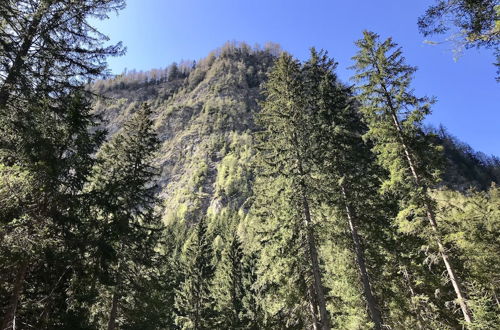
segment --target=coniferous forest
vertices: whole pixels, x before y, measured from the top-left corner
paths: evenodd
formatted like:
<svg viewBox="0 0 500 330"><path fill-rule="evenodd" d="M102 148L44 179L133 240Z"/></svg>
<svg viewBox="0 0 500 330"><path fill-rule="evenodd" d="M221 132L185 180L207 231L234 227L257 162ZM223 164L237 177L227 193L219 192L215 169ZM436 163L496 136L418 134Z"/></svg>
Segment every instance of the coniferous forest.
<svg viewBox="0 0 500 330"><path fill-rule="evenodd" d="M311 48L307 60L300 60L273 43L253 48L243 42L229 42L197 61L184 61L146 72L133 70L114 76L108 72L107 58L124 54L123 44L113 44L91 23L125 7L124 0L1 0L0 5L0 329L318 329L500 329L500 171L500 159L477 152L442 127L428 126L424 120L433 111L434 97L417 94L412 85L419 72L407 59L397 40L369 31L359 31L349 82L337 76L337 63L327 51ZM424 35L443 34L453 27L463 30L463 46L493 49L497 56L500 43L499 1L437 1L415 23Z"/></svg>

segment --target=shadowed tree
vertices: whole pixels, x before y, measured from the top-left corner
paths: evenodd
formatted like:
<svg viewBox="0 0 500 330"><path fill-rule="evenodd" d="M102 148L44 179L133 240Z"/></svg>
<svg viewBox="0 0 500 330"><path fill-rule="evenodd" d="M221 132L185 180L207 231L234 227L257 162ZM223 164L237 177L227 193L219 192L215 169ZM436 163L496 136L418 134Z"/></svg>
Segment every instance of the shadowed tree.
<svg viewBox="0 0 500 330"><path fill-rule="evenodd" d="M213 250L207 234L207 229L204 218L197 225L191 237L185 252L184 257L183 271L185 275L184 281L177 290L175 300L176 318L175 323L182 329L192 329L197 330L213 328L216 314L214 301L212 291L212 283L215 272L215 268L213 264Z"/></svg>
<svg viewBox="0 0 500 330"><path fill-rule="evenodd" d="M91 179L87 189L94 199L93 213L97 230L95 236L102 282L112 289L112 299L108 318L108 329L116 329L120 303L128 295L131 286L139 274L137 266L152 266L160 231L160 221L154 210L157 203L154 180L158 170L152 165L159 143L152 126L151 111L148 105L143 105L111 140L105 144L97 154L97 163L94 167Z"/></svg>
<svg viewBox="0 0 500 330"><path fill-rule="evenodd" d="M113 46L102 46L109 39L90 24L91 19L105 19L110 11L116 11L124 8L124 0L83 0L79 1L65 0L5 0L0 3L0 109L17 100L26 100L29 96L41 95L48 97L54 97L80 86L89 80L98 77L106 71L106 56L123 54L121 43Z"/></svg>
<svg viewBox="0 0 500 330"><path fill-rule="evenodd" d="M79 250L86 240L83 229L84 215L87 199L81 192L94 162L92 155L102 140L102 132L90 133L89 128L96 125L96 118L90 114L90 103L79 94L62 98L57 103L48 100L30 105L8 116L0 116L0 122L3 132L0 138L0 160L1 164L0 186L2 206L0 213L0 246L4 260L11 260L2 264L2 272L16 274L9 303L2 321L2 329L6 328L13 323L29 270L39 268L53 256L57 255L62 269L69 265L75 270L80 266ZM55 285L48 280L34 274L29 282L45 289L44 285ZM47 298L48 292L43 292L44 307L47 311L56 307L48 308L51 300ZM66 307L64 302L58 316L62 318ZM27 295L27 301L43 298ZM21 325L26 320L21 318L17 324Z"/></svg>

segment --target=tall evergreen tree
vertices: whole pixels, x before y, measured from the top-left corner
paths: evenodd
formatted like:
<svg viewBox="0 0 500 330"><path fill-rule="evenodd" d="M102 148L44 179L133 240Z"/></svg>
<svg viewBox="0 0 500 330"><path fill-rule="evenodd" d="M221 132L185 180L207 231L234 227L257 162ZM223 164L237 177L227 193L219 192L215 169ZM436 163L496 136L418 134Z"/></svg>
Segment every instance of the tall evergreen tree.
<svg viewBox="0 0 500 330"><path fill-rule="evenodd" d="M17 1L8 0L0 2L0 117L0 122L3 129L0 145L0 158L7 181L23 179L23 183L3 213L1 231L3 255L13 260L1 265L7 273L18 274L7 279L13 282L9 303L5 307L2 328L12 325L14 320L23 327L29 324L38 328L49 328L56 324L85 328L85 316L70 306L77 296L67 297L74 278L79 277L84 284L86 243L88 227L84 226L89 199L81 191L94 161L93 154L102 137L102 133L93 133L97 118L90 114L89 98L81 96L89 93L82 85L105 71L107 56L121 53L121 45L106 47L102 46L107 39L87 21L91 17L105 18L108 11L123 8L123 1L57 1L51 0ZM19 305L21 293L25 302Z"/></svg>
<svg viewBox="0 0 500 330"><path fill-rule="evenodd" d="M353 58L356 62L353 68L356 70L355 80L360 83L359 99L362 104L360 109L369 128L365 137L372 140L375 145L373 149L377 155L379 163L391 173L383 185L383 189L400 191L403 195L404 208L398 215L400 226L410 226L408 219L426 217L432 231L423 234L432 236L444 263L466 322L471 322L471 313L468 307L461 283L457 276L442 239L436 220L434 201L429 197L429 188L435 185L437 179L436 150L427 140L421 129L423 118L430 113L431 99L415 97L410 88L412 76L416 69L406 64L401 50L390 38L383 42L378 41L378 34L364 31L364 38L356 42L360 50Z"/></svg>
<svg viewBox="0 0 500 330"><path fill-rule="evenodd" d="M312 217L312 197L314 193L315 180L312 174L312 161L317 151L310 137L311 127L311 112L305 101L301 67L300 63L287 54L282 54L278 59L265 87L266 98L259 116L259 122L262 128L258 136L260 140L259 149L260 173L263 184L262 194L263 202L260 206L264 208L270 208L261 210L269 223L271 232L278 232L284 230L282 238L276 237L278 241L287 237L291 240L285 244L294 244L293 250L302 251L293 256L289 256L293 259L300 256L305 259L292 261L296 274L304 273L300 269L304 270L306 275L307 298L314 328L328 329L330 328L323 283L322 279L314 219ZM288 191L284 200L289 208L288 220L281 218L283 210L272 210L269 204L277 196L266 198L268 185L277 185L282 184L282 189ZM276 246L278 252L283 247ZM300 274L298 280L303 281Z"/></svg>
<svg viewBox="0 0 500 330"><path fill-rule="evenodd" d="M97 155L97 163L93 169L92 177L87 189L94 199L93 213L96 223L95 244L97 248L96 255L99 259L98 264L102 272L100 278L102 283L110 285L113 290L108 322L108 329L116 329L120 302L126 294L130 284L136 281L134 267L141 266L151 266L160 232L160 222L158 217L155 213L156 200L154 179L157 174L157 170L152 163L158 147L158 140L153 130L150 107L144 104L124 126L122 130L111 138L101 149Z"/></svg>
<svg viewBox="0 0 500 330"><path fill-rule="evenodd" d="M0 229L2 255L11 261L2 264L2 274L16 274L11 297L3 319L4 328L13 322L21 294L26 286L26 280L30 286L40 287L39 292L25 295L27 305L32 298L35 302L51 292L66 287L69 274L75 272L81 265L82 259L80 253L86 239L82 233L84 211L87 200L81 190L94 162L92 155L103 138L100 130L92 134L88 129L96 124L96 118L90 114L90 104L86 98L76 94L59 99L58 102L50 101L33 103L23 109L8 116L0 116L0 121L5 134L0 137L0 160L2 164L2 179L0 184L4 193L2 200L2 225ZM47 315L43 310L51 311L59 310L59 315L52 314L46 317L64 318L67 307L63 301L61 306L51 306L53 299L45 297L43 306L39 312ZM18 319L18 324L35 323L29 314ZM43 278L36 276L45 273L43 265L57 266L58 270L49 269ZM39 273L34 274L27 278L30 269L40 269ZM58 260L58 264L54 265L53 260Z"/></svg>
<svg viewBox="0 0 500 330"><path fill-rule="evenodd" d="M359 232L359 216L362 212L356 212L356 196L369 187L375 178L369 166L372 162L371 153L361 138L364 128L358 115L355 110L350 91L339 83L334 72L336 63L323 52L318 53L313 47L311 51L311 56L304 66L308 103L309 107L314 109L314 129L311 133L315 138L318 149L322 151L317 153L315 159L318 171L326 180L327 184L322 184L317 189L327 194L326 199L336 206L345 211L345 217L348 223L353 242L353 246L365 297L369 312L376 329L382 329L382 322L379 310L373 294L366 265L364 249Z"/></svg>
<svg viewBox="0 0 500 330"><path fill-rule="evenodd" d="M212 290L212 283L215 272L215 268L213 264L213 251L210 240L207 234L207 226L203 218L196 226L185 249L183 266L184 280L176 294L175 301L176 315L176 324L182 329L211 329L214 325L216 314Z"/></svg>
<svg viewBox="0 0 500 330"><path fill-rule="evenodd" d="M244 328L249 329L260 329L264 327L264 315L260 302L260 294L256 288L258 279L258 256L254 253L244 254L242 262L243 276L243 284L244 294L242 300L244 314L243 318L245 321Z"/></svg>
<svg viewBox="0 0 500 330"><path fill-rule="evenodd" d="M233 233L229 238L216 271L214 282L214 297L216 301L218 313L220 317L219 327L230 329L240 329L245 328L246 322L246 314L244 309L243 300L246 294L244 284L244 271L243 258L244 256L241 243L236 233Z"/></svg>

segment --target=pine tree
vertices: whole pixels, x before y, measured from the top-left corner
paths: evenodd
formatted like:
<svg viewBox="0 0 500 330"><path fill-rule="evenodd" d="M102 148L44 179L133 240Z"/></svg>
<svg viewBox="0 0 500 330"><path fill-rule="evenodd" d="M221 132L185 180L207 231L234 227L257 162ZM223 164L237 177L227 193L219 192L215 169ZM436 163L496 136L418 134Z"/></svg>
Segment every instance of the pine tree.
<svg viewBox="0 0 500 330"><path fill-rule="evenodd" d="M330 327L321 273L317 239L315 232L315 224L312 217L312 199L315 182L312 173L312 161L317 151L310 138L311 126L311 114L305 101L302 79L301 65L289 55L283 53L278 59L265 87L266 98L259 116L259 123L263 130L257 135L260 139L258 156L260 164L261 186L258 191L262 192L261 213L270 226L269 230L274 233L282 231L282 237L275 236L277 247L269 246L270 251L279 252L282 248L283 240L290 240L286 244L296 245L289 251L295 254L288 256L296 274L306 273L307 299L314 328L328 329ZM280 187L288 192L278 199L270 194L276 187ZM276 205L280 200L286 203L286 209L274 209L270 204L273 198ZM288 214L286 218L282 218L286 210ZM299 282L305 279L299 275ZM300 261L296 257L305 258ZM273 184L274 189L268 190ZM274 256L279 258L284 256Z"/></svg>
<svg viewBox="0 0 500 330"><path fill-rule="evenodd" d="M212 329L216 316L215 305L212 292L212 283L215 272L215 268L213 264L213 252L210 240L207 234L207 227L203 218L196 226L187 245L184 255L183 273L185 274L185 278L176 294L175 300L176 318L175 323L182 329Z"/></svg>
<svg viewBox="0 0 500 330"><path fill-rule="evenodd" d="M127 295L127 286L134 281L133 266L150 265L155 253L155 249L160 231L160 222L158 217L155 213L156 200L154 179L157 174L157 170L152 163L158 147L158 140L153 130L150 106L143 105L124 126L122 130L101 148L97 155L97 164L93 169L92 178L87 188L88 193L94 197L93 213L97 223L92 224L98 229L95 235L96 255L99 259L98 264L101 270L100 278L102 283L110 285L113 289L111 308L109 314L108 329L116 329L116 322L120 301L123 295Z"/></svg>
<svg viewBox="0 0 500 330"><path fill-rule="evenodd" d="M362 104L360 109L369 128L365 137L372 140L375 145L373 149L377 155L379 163L390 172L389 179L384 182L383 189L403 192L405 205L399 216L401 226L405 225L410 226L408 219L421 216L426 217L431 227L431 234L442 258L466 322L471 322L471 316L461 284L451 263L436 222L434 201L430 198L428 190L436 183L436 149L427 140L421 129L423 118L430 113L431 99L414 97L410 85L412 76L416 69L406 64L401 50L390 38L383 42L378 42L378 35L371 32L364 32L364 38L356 42L360 52L352 58L357 62L353 67L356 71L355 80L360 83L359 99Z"/></svg>

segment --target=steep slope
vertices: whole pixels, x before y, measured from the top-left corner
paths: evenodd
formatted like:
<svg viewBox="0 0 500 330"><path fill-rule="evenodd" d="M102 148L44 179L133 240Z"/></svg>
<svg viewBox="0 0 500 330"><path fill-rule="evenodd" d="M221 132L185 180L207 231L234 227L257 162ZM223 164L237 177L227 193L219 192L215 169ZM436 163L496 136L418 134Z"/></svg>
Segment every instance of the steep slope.
<svg viewBox="0 0 500 330"><path fill-rule="evenodd" d="M110 81L102 81L93 87L104 95L95 105L96 112L107 121L107 128L111 135L120 128L124 120L137 109L138 103L149 102L155 114L155 125L162 143L158 158L161 174L159 182L160 196L165 201L166 209L163 220L168 223L179 220L191 222L207 212L220 212L223 207L238 211L244 204L251 191L252 174L249 166L252 155L252 140L251 133L254 128L254 115L258 111L261 94L260 87L280 50L278 46L270 45L262 49L252 49L244 44L228 43L193 66L174 76L151 79L151 74L139 75L139 80L120 77Z"/></svg>
<svg viewBox="0 0 500 330"><path fill-rule="evenodd" d="M475 151L467 144L461 141L449 133L445 128L441 126L437 130L433 130L437 140L436 142L444 147L445 169L442 178L445 185L451 189L455 190L464 191L471 187L481 190L486 190L490 187L492 182L500 183L500 158L493 156L488 156L480 152Z"/></svg>

